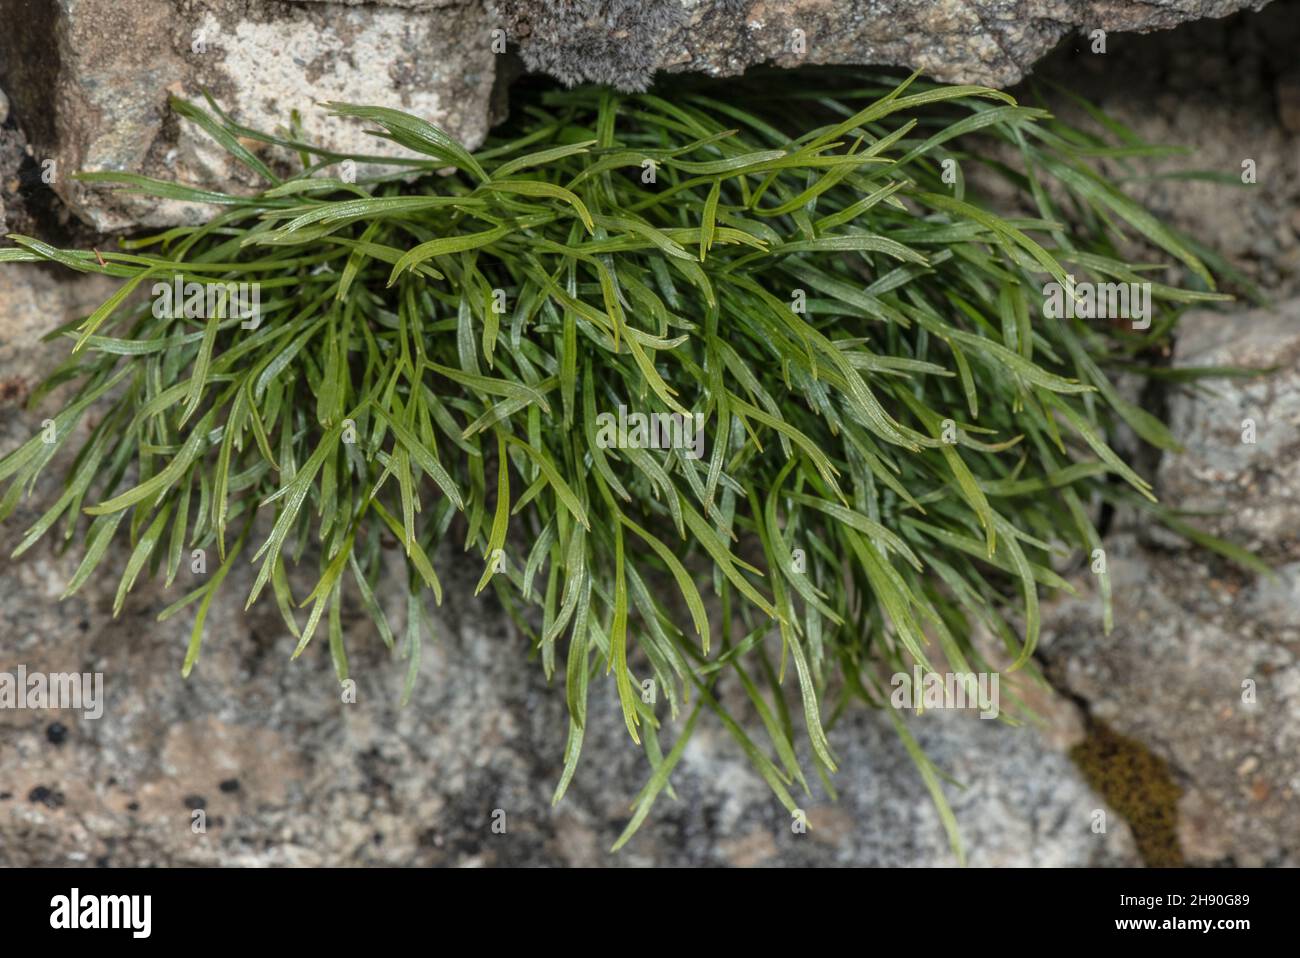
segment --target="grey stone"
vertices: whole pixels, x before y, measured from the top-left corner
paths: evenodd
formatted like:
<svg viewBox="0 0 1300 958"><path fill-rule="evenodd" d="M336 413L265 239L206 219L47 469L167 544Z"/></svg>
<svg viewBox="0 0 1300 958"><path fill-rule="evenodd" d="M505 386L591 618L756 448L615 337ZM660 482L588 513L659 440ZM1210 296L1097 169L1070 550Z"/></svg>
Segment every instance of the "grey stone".
<svg viewBox="0 0 1300 958"><path fill-rule="evenodd" d="M1300 560L1300 300L1290 300L1269 308L1227 313L1202 311L1186 314L1180 322L1174 365L1178 367L1231 366L1259 370L1280 367L1274 374L1243 378L1202 380L1176 389L1169 399L1169 416L1171 432L1188 448L1182 454L1164 456L1158 473L1157 492L1162 501L1173 508L1211 513L1197 520L1204 529L1268 556Z"/></svg>
<svg viewBox="0 0 1300 958"><path fill-rule="evenodd" d="M114 290L116 284L108 278L93 274L73 274L37 264L5 264L0 270L0 414L8 426L15 426L18 416L27 416L16 409L25 401L30 388L52 370L66 350L66 345L42 344L41 339L46 332L68 319L88 314Z"/></svg>
<svg viewBox="0 0 1300 958"><path fill-rule="evenodd" d="M1067 598L1045 613L1042 646L1053 682L1087 702L1092 716L1140 742L1170 763L1183 792L1179 805L1178 834L1184 857L1193 865L1295 866L1300 863L1300 600L1300 563L1282 567L1278 581L1245 578L1197 553L1168 554L1144 550L1128 535L1106 543L1115 599L1115 629L1108 637L1102 633L1098 600L1085 580L1080 598Z"/></svg>
<svg viewBox="0 0 1300 958"><path fill-rule="evenodd" d="M331 3L352 6L374 4L404 8L425 10L451 6L463 1L461 0L303 0L303 2L316 3Z"/></svg>
<svg viewBox="0 0 1300 958"><path fill-rule="evenodd" d="M102 718L88 721L75 712L0 712L0 762L11 798L0 802L0 864L227 865L949 865L956 861L921 778L884 715L851 711L830 735L843 769L836 803L819 788L801 801L810 829L801 835L727 732L703 720L672 779L676 797L662 796L639 834L616 856L608 851L629 818L629 802L648 777L648 766L622 727L616 696L607 682L594 686L584 757L567 796L551 808L567 727L561 688L547 687L525 644L498 610L466 598L452 600L440 611L411 704L397 707L405 664L389 658L361 611L349 608L344 622L357 690L357 704L343 704L323 642L290 663L293 641L266 603L241 611L252 572L240 566L212 609L203 654L188 681L178 674L190 624L186 615L158 625L155 615L191 584L179 581L170 595L151 585L129 599L120 621L109 616L114 582L110 571L61 604L57 598L76 561L42 546L17 561L0 558L0 630L6 637L6 664L23 663L30 671L102 671L107 702ZM1101 805L1066 758L1032 727L1012 728L955 713L933 713L909 724L931 758L965 787L948 789L972 866L1130 864L1136 860L1126 827L1092 835L1089 815ZM469 594L476 572L444 562L450 595ZM62 745L53 744L48 728L55 720L69 729ZM37 515L26 505L6 535ZM505 834L491 830L497 809L504 815ZM203 810L205 831L194 832L194 809ZM748 733L762 736L757 720L747 716ZM665 743L681 728L668 721Z"/></svg>
<svg viewBox="0 0 1300 958"><path fill-rule="evenodd" d="M361 7L330 3L296 4L267 0L87 0L32 3L27 0L0 0L0 20L15 27L0 33L0 75L39 158L56 160L58 174L52 188L78 215L100 230L190 222L205 212L192 204L110 194L69 178L77 170L127 171L229 190L251 189L256 181L191 123L179 123L168 107L169 93L199 103L204 88L242 124L261 130L284 129L292 109L300 112L305 136L337 151L394 156L405 152L388 141L366 135L362 122L330 117L321 104L330 100L392 106L417 114L443 126L473 148L485 137L495 74L489 29L477 3Z"/></svg>
<svg viewBox="0 0 1300 958"><path fill-rule="evenodd" d="M0 238L13 229L7 216L18 197L21 188L20 169L26 156L25 142L20 131L11 127L0 125Z"/></svg>
<svg viewBox="0 0 1300 958"><path fill-rule="evenodd" d="M543 0L495 0L494 7L528 67L572 82L605 82L628 88L643 88L658 70L700 72L715 76L737 75L753 65L872 64L912 67L940 80L1007 86L1026 76L1035 61L1071 32L1158 30L1196 18L1221 17L1244 8L1260 9L1267 0L1185 0L1175 3L1103 2L1070 3L1047 0L811 0L784 4L769 0L578 0L558 4Z"/></svg>
<svg viewBox="0 0 1300 958"><path fill-rule="evenodd" d="M1164 505L1205 514L1188 521L1276 562L1276 577L1256 576L1126 515L1105 545L1114 591L1114 632L1104 636L1092 577L1076 582L1082 594L1045 607L1042 648L1053 682L1086 703L1092 717L1141 742L1170 764L1184 791L1178 807L1179 840L1188 864L1300 865L1300 615L1300 499L1295 482L1300 448L1300 301L1291 300L1268 309L1188 313L1180 322L1173 366L1280 367L1272 375L1241 379L1218 379L1174 388L1169 398L1170 428L1186 450L1163 455L1156 488ZM1243 420L1255 422L1256 443L1243 443Z"/></svg>
<svg viewBox="0 0 1300 958"><path fill-rule="evenodd" d="M545 685L519 637L494 607L462 599L443 606L412 705L396 708L404 665L389 659L358 609L347 609L347 639L360 689L358 705L342 706L322 643L291 665L292 644L273 609L240 612L249 570L239 567L213 610L203 657L189 681L178 676L189 624L184 615L160 625L154 616L182 590L141 589L115 623L109 572L63 603L56 601L76 562L44 544L19 560L0 558L0 667L16 653L33 669L103 669L110 707L97 723L63 713L0 712L0 864L316 864L320 863L751 864L785 863L942 864L953 860L929 798L883 716L853 710L830 733L843 767L838 804L819 793L805 801L812 830L792 835L788 817L723 730L703 723L674 778L677 801L664 796L639 836L618 856L606 855L647 772L621 727L616 700L603 682L593 694L593 729L573 789L556 810L548 805L563 742L563 696ZM1172 401L1176 432L1188 443L1187 463L1167 459L1158 476L1162 501L1229 509L1201 524L1286 561L1277 580L1245 578L1195 550L1166 553L1123 535L1106 543L1116 582L1116 632L1102 637L1094 596L1046 608L1043 650L1052 679L1112 726L1143 741L1171 763L1185 790L1179 822L1183 851L1191 863L1297 864L1297 655L1300 650L1300 558L1276 530L1291 528L1293 500L1282 482L1294 468L1294 445L1273 430L1268 450L1235 450L1219 419L1264 408L1259 430L1284 426L1296 393L1293 364L1266 393L1249 392L1265 382L1217 381L1213 393L1180 392ZM1090 811L1102 805L1061 755L1080 735L1074 706L1054 700L1046 733L937 713L910 723L933 759L968 787L949 791L973 864L1111 864L1135 861L1124 826L1098 837L1087 829ZM1274 110L1254 86L1267 71L1226 71L1238 101L1178 86L1207 76L1216 59L1191 51L1189 64L1143 55L1156 94L1137 95L1119 60L1107 61L1114 98L1104 105L1157 142L1183 142L1209 128L1199 166L1234 170L1245 148L1278 173L1232 204L1261 213L1245 217L1201 202L1198 183L1135 184L1165 217L1226 244L1239 267L1267 207L1287 221L1297 179L1285 174L1290 140L1238 103ZM62 347L37 342L41 332L98 302L106 283L36 267L0 268L0 451L31 434L46 412L18 410L21 391L62 357ZM1218 355L1270 364L1289 357L1294 305L1258 320L1210 314L1185 319L1176 362L1190 365ZM0 529L0 545L12 543L59 487L48 473L30 503ZM1142 16L1188 16L1207 5L1172 8L1133 4ZM474 580L446 556L451 595ZM202 804L208 832L192 832L192 809ZM489 830L497 807L508 816L505 836ZM1256 682L1256 704L1240 700L1244 680ZM427 12L446 5L381 2ZM314 0L306 6L337 15L330 0ZM54 720L68 727L66 738L49 733Z"/></svg>
<svg viewBox="0 0 1300 958"><path fill-rule="evenodd" d="M0 0L0 19L11 27L0 35L0 76L39 159L56 161L55 190L77 215L100 231L191 222L204 214L194 205L95 191L69 178L75 170L122 170L224 189L251 189L255 180L188 123L178 123L167 108L168 93L195 100L206 87L237 120L256 129L283 127L292 109L299 110L306 135L339 150L389 155L398 148L365 135L362 124L327 116L318 103L333 99L399 107L441 124L471 148L482 142L492 118L492 91L499 72L492 33L499 30L527 66L570 82L610 82L624 88L642 88L659 71L735 75L756 64L880 64L917 68L940 80L1008 85L1022 78L1037 59L1074 31L1148 31L1264 5L1267 0L1183 0L1177 3L1095 2L1077 4L1051 0L812 0L793 5L761 0L502 0L489 6L480 0L310 0Z"/></svg>
<svg viewBox="0 0 1300 958"><path fill-rule="evenodd" d="M1289 109L1283 79L1294 72L1300 39L1300 18L1291 4L1272 4L1257 13L1188 23L1178 29L1145 35L1111 35L1104 57L1065 43L1035 66L1035 76L1054 82L1092 103L1148 143L1185 147L1189 152L1143 160L1142 170L1156 175L1207 170L1230 178L1229 182L1176 175L1132 177L1129 161L1100 159L1101 172L1124 179L1124 190L1165 224L1212 248L1276 300L1300 295L1300 246L1296 242L1300 188L1300 137L1288 124ZM1066 123L1097 130L1080 105L1064 93L1042 87L1049 109ZM1255 168L1256 181L1248 185L1239 182L1247 159ZM1185 270L1173 270L1168 281L1186 283L1193 279ZM1131 245L1124 252L1138 260L1151 254Z"/></svg>

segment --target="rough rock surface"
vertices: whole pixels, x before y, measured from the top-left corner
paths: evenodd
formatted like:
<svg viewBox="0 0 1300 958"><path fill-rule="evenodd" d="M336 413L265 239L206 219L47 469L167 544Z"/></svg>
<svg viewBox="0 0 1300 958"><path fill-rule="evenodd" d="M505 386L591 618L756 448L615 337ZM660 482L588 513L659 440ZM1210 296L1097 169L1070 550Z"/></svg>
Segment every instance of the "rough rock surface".
<svg viewBox="0 0 1300 958"><path fill-rule="evenodd" d="M339 151L386 155L405 152L387 141L367 136L360 122L329 117L320 104L332 100L398 107L435 121L472 146L486 135L495 69L482 7L475 2L368 6L247 0L0 0L0 78L39 158L56 161L53 189L75 212L100 230L183 222L200 212L191 204L109 196L104 189L93 190L69 177L76 170L119 170L229 189L249 175L190 123L179 123L168 107L168 94L200 102L204 88L241 123L261 131L286 128L292 110L298 110L306 136Z"/></svg>
<svg viewBox="0 0 1300 958"><path fill-rule="evenodd" d="M395 707L403 669L373 651L379 643L358 624L349 633L359 677L358 704L342 705L327 657L317 649L290 665L291 638L278 629L275 611L244 619L234 592L215 609L202 662L187 682L178 676L187 623L161 627L151 621L165 600L146 591L113 624L107 614L109 585L57 607L56 598L71 565L41 556L3 570L22 600L7 595L0 621L29 668L102 670L108 703L103 719L85 722L63 713L0 713L0 864L195 864L768 865L773 864L944 865L954 861L936 812L910 760L884 718L856 712L830 736L844 763L838 803L819 793L805 802L810 830L800 835L730 737L716 727L699 729L673 778L677 801L663 796L640 833L616 856L607 852L629 818L628 802L644 782L646 767L620 728L616 697L604 685L595 697L583 764L561 805L549 806L565 737L562 694L547 687L500 616L469 609L448 611L424 657L417 692L405 711ZM1028 729L1014 730L949 713L914 723L922 746L967 788L952 797L970 861L975 866L1133 864L1132 839L1122 824L1099 836L1090 831L1091 814L1101 805L1066 758ZM193 832L194 809L206 814L206 833ZM506 833L491 829L499 808Z"/></svg>
<svg viewBox="0 0 1300 958"><path fill-rule="evenodd" d="M832 0L579 0L559 4L542 0L494 0L511 41L517 43L526 66L571 82L607 82L630 88L643 87L658 69L700 72L716 76L734 75L764 62L782 66L837 63L889 65L916 68L939 80L1007 86L1020 80L1038 59L1072 31L1146 31L1169 28L1191 19L1221 17L1244 8L1260 9L1262 0L1181 0L1153 3L1138 2L1034 0Z"/></svg>
<svg viewBox="0 0 1300 958"><path fill-rule="evenodd" d="M1173 766L1184 792L1179 804L1179 838L1188 864L1300 865L1300 534L1300 300L1289 300L1269 309L1190 313L1181 319L1174 366L1279 367L1273 375L1243 379L1215 379L1173 389L1168 401L1170 428L1187 450L1162 458L1155 489L1164 505L1207 514L1191 520L1206 531L1255 551L1276 565L1276 578L1249 574L1151 524L1121 517L1122 532L1106 541L1115 597L1114 632L1103 636L1098 602L1087 580L1078 599L1065 599L1044 612L1043 650L1053 682L1088 704L1091 716L1144 743ZM1243 442L1243 420L1255 421L1255 443Z"/></svg>
<svg viewBox="0 0 1300 958"><path fill-rule="evenodd" d="M1300 294L1300 73L1295 52L1300 46L1300 2L1280 0L1262 10L1222 20L1192 22L1174 30L1145 35L1116 34L1109 37L1105 55L1094 54L1085 42L1065 43L1036 66L1032 80L1012 92L1028 101L1041 92L1053 112L1070 122L1089 126L1088 116L1065 94L1032 82L1042 78L1067 86L1071 94L1086 98L1148 143L1188 148L1187 153L1144 161L1143 172L1208 172L1211 178L1127 178L1124 188L1164 222L1210 244L1238 270L1278 300ZM1124 176L1132 171L1119 161L1102 163L1112 175ZM1241 182L1247 160L1253 165L1254 183Z"/></svg>
<svg viewBox="0 0 1300 958"><path fill-rule="evenodd" d="M0 77L39 160L55 162L53 188L78 216L101 231L184 222L200 214L193 205L122 196L88 188L69 177L76 170L125 170L207 186L253 185L247 174L189 123L178 123L168 108L168 93L195 100L206 87L234 118L255 129L275 129L298 109L306 135L338 150L388 154L390 145L364 135L362 124L326 116L319 104L330 99L397 106L441 124L471 147L481 142L491 121L493 87L506 43L531 68L571 82L593 80L635 89L661 70L735 75L756 64L852 63L914 67L942 80L1007 85L1022 79L1036 60L1072 31L1149 31L1265 5L1266 0L1182 0L1161 3L1045 0L802 0L793 4L761 0L497 0L379 0L367 4L346 0L0 0Z"/></svg>
<svg viewBox="0 0 1300 958"><path fill-rule="evenodd" d="M1211 513L1198 521L1204 529L1267 556L1300 559L1300 378L1300 300L1292 300L1274 307L1224 315L1200 312L1185 316L1180 324L1175 366L1184 367L1227 366L1263 370L1278 366L1277 373L1248 378L1206 380L1176 389L1169 402L1171 430L1189 447L1184 454L1164 457L1158 475L1158 492L1163 502L1181 509Z"/></svg>
<svg viewBox="0 0 1300 958"><path fill-rule="evenodd" d="M15 650L31 668L103 670L110 707L102 720L85 722L70 714L0 711L0 863L243 863L934 864L952 860L938 819L905 754L879 717L855 712L831 733L843 761L839 803L808 799L811 832L798 836L724 731L703 727L674 778L679 800L663 799L640 835L615 859L606 854L646 773L618 727L616 702L604 691L592 703L611 719L588 741L584 765L560 808L548 806L563 739L562 703L522 654L517 636L489 605L445 605L411 706L395 709L402 667L386 659L361 615L350 614L348 636L360 688L358 705L341 705L323 647L289 665L290 643L273 611L239 612L242 571L214 608L203 659L188 683L177 676L189 623L152 621L172 596L141 590L115 623L108 614L115 582L97 579L62 605L56 600L75 563L43 545L18 562L0 557L0 671L12 667ZM1107 724L1144 742L1171 763L1184 790L1178 825L1189 863L1297 864L1300 708L1300 554L1268 531L1262 496L1286 495L1297 447L1282 433L1295 392L1294 364L1261 393L1259 381L1214 381L1214 393L1175 393L1171 407L1191 460L1166 462L1158 476L1162 500L1229 504L1215 531L1246 544L1259 543L1283 564L1277 581L1247 578L1204 554L1143 531L1107 540L1116 586L1116 632L1103 638L1095 600L1087 595L1045 610L1043 652L1052 679ZM1166 219L1224 246L1230 262L1275 289L1294 290L1299 172L1285 66L1295 17L1280 4L1220 35L1217 24L1193 25L1175 36L1115 37L1106 57L1056 55L1046 68L1096 88L1104 107L1156 142L1197 142L1193 165L1233 172L1246 151L1268 172L1250 193L1186 180L1131 184ZM1059 752L1077 739L1078 716L1059 702L1047 736L940 713L912 724L930 754L969 788L949 791L974 864L1084 864L1134 861L1131 839L1122 825L1099 837L1088 831L1091 810L1102 806ZM0 449L7 449L39 424L43 412L19 413L20 392L58 355L38 334L103 296L99 282L26 266L0 268ZM1188 316L1176 361L1187 365L1198 354L1289 359L1285 320ZM1244 408L1261 409L1259 443L1277 441L1266 462L1214 424ZM0 529L0 546L17 534L55 487L48 476L33 501ZM1273 356L1248 344L1268 330L1278 349ZM1229 321L1243 342L1222 343L1211 335ZM491 833L492 810L506 812L507 834ZM206 834L191 831L195 808L207 814ZM1255 704L1241 700L1245 680L1255 681ZM1296 328L1296 306L1279 309ZM423 12L446 4L408 1Z"/></svg>
<svg viewBox="0 0 1300 958"><path fill-rule="evenodd" d="M51 329L68 319L89 313L115 289L115 283L106 277L75 274L35 264L16 267L7 263L0 271L0 428L7 430L19 428L18 423L33 416L20 408L32 387L52 369L65 346L41 343L41 338ZM10 441L19 433L5 431L6 440Z"/></svg>
<svg viewBox="0 0 1300 958"><path fill-rule="evenodd" d="M6 214L6 200L12 201L19 188L17 174L25 155L23 137L14 125L9 124L9 103L4 91L0 88L0 236L5 235L10 229Z"/></svg>
<svg viewBox="0 0 1300 958"><path fill-rule="evenodd" d="M1300 562L1281 567L1278 581L1245 578L1201 553L1165 553L1141 549L1129 535L1108 539L1107 555L1115 590L1114 632L1103 636L1097 599L1089 590L1046 611L1042 647L1051 680L1087 702L1092 716L1144 744L1171 765L1183 793L1178 805L1178 834L1184 858L1191 865L1294 866L1300 863L1300 608Z"/></svg>

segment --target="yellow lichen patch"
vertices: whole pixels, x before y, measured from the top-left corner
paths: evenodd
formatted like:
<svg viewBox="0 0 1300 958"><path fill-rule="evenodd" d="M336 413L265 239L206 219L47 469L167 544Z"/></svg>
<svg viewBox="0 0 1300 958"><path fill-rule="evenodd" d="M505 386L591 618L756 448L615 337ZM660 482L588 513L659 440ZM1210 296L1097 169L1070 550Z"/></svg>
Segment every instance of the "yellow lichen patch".
<svg viewBox="0 0 1300 958"><path fill-rule="evenodd" d="M1169 765L1139 741L1120 734L1101 722L1092 721L1084 741L1071 750L1070 755L1088 783L1129 824L1140 855L1148 867L1176 867L1186 865L1177 834L1177 804L1182 791L1173 779Z"/></svg>

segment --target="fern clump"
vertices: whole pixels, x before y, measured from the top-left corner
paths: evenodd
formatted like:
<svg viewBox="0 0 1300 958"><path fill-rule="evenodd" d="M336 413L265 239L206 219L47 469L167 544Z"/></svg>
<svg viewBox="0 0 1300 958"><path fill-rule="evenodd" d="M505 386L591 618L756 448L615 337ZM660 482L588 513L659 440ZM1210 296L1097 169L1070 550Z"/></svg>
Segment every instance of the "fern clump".
<svg viewBox="0 0 1300 958"><path fill-rule="evenodd" d="M17 545L22 554L60 523L85 552L69 593L114 556L122 570L117 606L145 570L172 584L192 548L215 550L214 568L160 617L194 617L183 672L199 660L207 608L235 563L256 564L249 602L272 595L302 650L323 630L341 681L349 675L341 602L353 592L416 676L427 602L440 602L439 548L451 542L484 557L479 591L491 587L565 691L571 722L558 801L580 758L592 679L614 681L629 737L643 747L652 771L622 843L646 816L702 713L719 717L788 809L806 783L796 743L804 737L819 773L837 767L822 722L851 699L888 704L887 674L942 664L964 672L996 669L970 641L978 625L1005 644L1010 670L1033 666L1040 588L1067 588L1052 558L1085 558L1101 547L1093 521L1098 504L1152 500L1150 485L1106 445L1117 422L1162 448L1176 445L1158 420L1120 397L1107 374L1163 346L1183 304L1219 297L1201 256L1092 169L1096 156L1129 159L1150 152L1122 131L1115 146L995 90L855 77L823 90L722 100L696 89L667 96L584 89L533 94L511 132L472 155L430 123L390 109L332 104L413 153L388 175L347 176L379 158L335 154L298 138L244 129L219 110L174 104L267 183L262 193L241 197L118 173L86 173L85 180L219 207L207 224L124 241L119 252L64 251L19 235L0 261L49 261L122 279L121 289L89 317L55 332L72 354L31 399L70 383L52 426L0 459L5 517L93 408L98 418L70 463L63 492ZM1091 282L1150 283L1155 319L1146 327L1044 312L1044 285ZM408 612L397 636L377 601L383 547L395 543L406 561ZM754 740L713 694L721 675L739 680L769 741ZM257 291L257 315L208 303L203 291L242 285ZM694 442L656 442L610 429L622 421L669 424ZM288 566L315 563L319 582L306 596L292 594ZM1138 239L1161 261L1135 266L1117 251ZM938 776L890 712L938 799ZM666 715L685 717L666 752L657 736ZM792 670L803 717L792 719L782 692ZM998 184L996 209L972 184Z"/></svg>

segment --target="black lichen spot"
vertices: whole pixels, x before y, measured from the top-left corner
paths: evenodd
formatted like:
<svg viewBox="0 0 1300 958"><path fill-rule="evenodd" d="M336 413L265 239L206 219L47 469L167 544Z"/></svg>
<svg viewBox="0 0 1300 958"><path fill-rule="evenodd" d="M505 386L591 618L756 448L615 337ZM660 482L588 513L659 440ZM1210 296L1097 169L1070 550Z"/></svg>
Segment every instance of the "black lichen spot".
<svg viewBox="0 0 1300 958"><path fill-rule="evenodd" d="M136 801L131 801L133 802L128 803L126 807L128 811L133 812L138 812L140 808L140 803Z"/></svg>
<svg viewBox="0 0 1300 958"><path fill-rule="evenodd" d="M21 403L26 395L26 386L24 380L20 377L13 377L0 381L0 403Z"/></svg>
<svg viewBox="0 0 1300 958"><path fill-rule="evenodd" d="M44 804L47 808L54 809L61 807L65 804L65 797L62 793L45 786L35 786L28 795L28 800L34 804Z"/></svg>
<svg viewBox="0 0 1300 958"><path fill-rule="evenodd" d="M46 733L46 737L49 742L57 747L62 745L66 742L68 734L68 728L59 722L53 722L47 726Z"/></svg>
<svg viewBox="0 0 1300 958"><path fill-rule="evenodd" d="M203 796L193 795L183 797L183 803L190 811L205 809L207 802Z"/></svg>
<svg viewBox="0 0 1300 958"><path fill-rule="evenodd" d="M1088 783L1130 826L1140 855L1148 867L1177 867L1186 865L1177 834L1177 803L1183 790L1174 781L1168 764L1141 743L1125 736L1094 720L1084 741L1071 750L1070 756Z"/></svg>
<svg viewBox="0 0 1300 958"><path fill-rule="evenodd" d="M240 784L238 780L232 778L220 782L218 787L220 791L227 794L236 792L240 790Z"/></svg>

